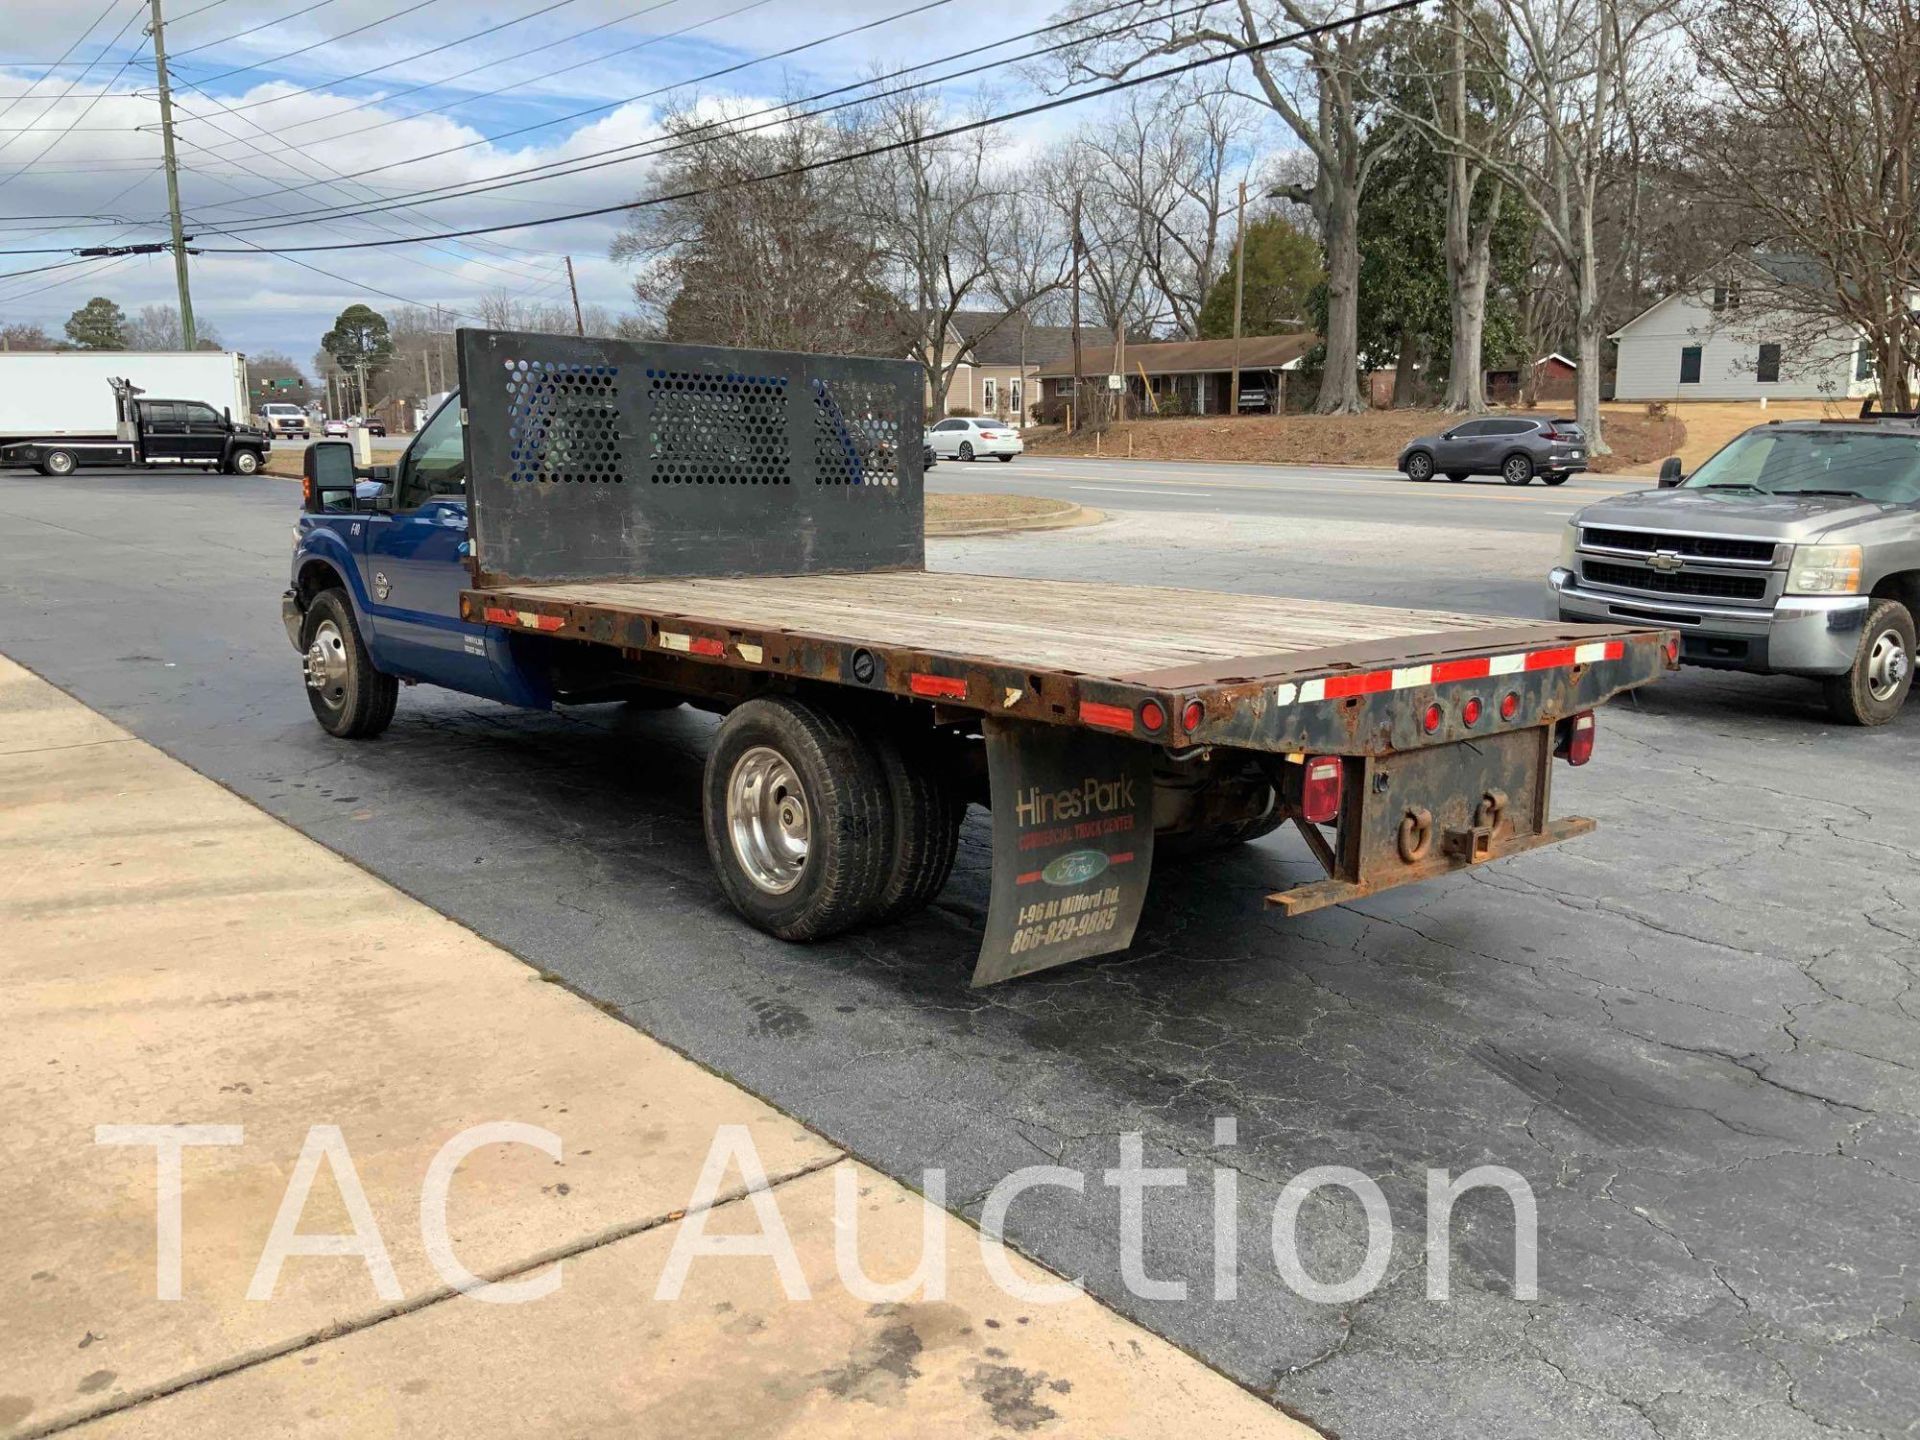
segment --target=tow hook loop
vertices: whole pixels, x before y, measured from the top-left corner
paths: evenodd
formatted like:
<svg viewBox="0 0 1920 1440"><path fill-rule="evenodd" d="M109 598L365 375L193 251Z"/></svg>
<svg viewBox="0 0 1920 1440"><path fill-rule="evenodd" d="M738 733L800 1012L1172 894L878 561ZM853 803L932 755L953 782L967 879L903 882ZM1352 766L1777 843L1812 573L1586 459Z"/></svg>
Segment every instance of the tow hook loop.
<svg viewBox="0 0 1920 1440"><path fill-rule="evenodd" d="M1432 843L1433 825L1431 812L1424 807L1416 807L1408 810L1401 819L1398 834L1398 850L1403 861L1409 864L1416 863L1428 853Z"/></svg>

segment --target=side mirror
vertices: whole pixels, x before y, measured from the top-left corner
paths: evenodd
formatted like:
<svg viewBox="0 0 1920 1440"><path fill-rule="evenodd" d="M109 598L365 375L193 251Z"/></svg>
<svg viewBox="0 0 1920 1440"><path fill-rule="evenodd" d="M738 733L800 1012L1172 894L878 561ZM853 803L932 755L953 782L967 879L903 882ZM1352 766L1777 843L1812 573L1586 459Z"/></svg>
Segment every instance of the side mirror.
<svg viewBox="0 0 1920 1440"><path fill-rule="evenodd" d="M1670 456L1662 462L1659 472L1658 484L1661 489L1675 488L1681 485L1684 478L1681 459L1676 456Z"/></svg>
<svg viewBox="0 0 1920 1440"><path fill-rule="evenodd" d="M231 431L233 423L231 411L231 407L224 407L222 412L224 422L227 428Z"/></svg>
<svg viewBox="0 0 1920 1440"><path fill-rule="evenodd" d="M339 507L342 499L350 509L356 493L352 443L340 440L317 440L308 445L303 455L302 478L303 507L310 513L320 513Z"/></svg>

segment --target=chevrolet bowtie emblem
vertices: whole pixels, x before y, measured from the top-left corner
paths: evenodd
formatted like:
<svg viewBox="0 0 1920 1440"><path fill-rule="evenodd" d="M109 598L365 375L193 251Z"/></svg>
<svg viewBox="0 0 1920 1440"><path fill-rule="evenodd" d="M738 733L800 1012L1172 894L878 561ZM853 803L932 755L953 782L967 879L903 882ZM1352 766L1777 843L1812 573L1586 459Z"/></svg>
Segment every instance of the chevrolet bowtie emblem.
<svg viewBox="0 0 1920 1440"><path fill-rule="evenodd" d="M1679 552L1668 550L1662 550L1654 553L1649 557L1648 564L1654 569L1663 573L1671 573L1682 569L1685 562Z"/></svg>

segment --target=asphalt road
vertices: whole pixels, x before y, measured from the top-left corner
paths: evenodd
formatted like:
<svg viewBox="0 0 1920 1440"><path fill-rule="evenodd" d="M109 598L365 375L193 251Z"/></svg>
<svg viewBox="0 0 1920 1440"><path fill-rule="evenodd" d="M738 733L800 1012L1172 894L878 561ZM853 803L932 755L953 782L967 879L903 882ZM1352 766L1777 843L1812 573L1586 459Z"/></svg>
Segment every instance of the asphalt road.
<svg viewBox="0 0 1920 1440"><path fill-rule="evenodd" d="M1437 524L1535 533L1556 531L1574 511L1598 499L1654 484L1647 478L1577 476L1554 488L1537 481L1526 487L1508 487L1496 477L1477 477L1458 483L1442 480L1417 485L1394 471L1318 466L1283 466L1095 460L1025 454L1011 462L941 460L927 478L928 489L956 493L1017 493L1063 498L1102 509Z"/></svg>
<svg viewBox="0 0 1920 1440"><path fill-rule="evenodd" d="M1920 1410L1920 938L1920 711L1877 733L1833 728L1802 683L1687 673L1604 711L1595 763L1557 776L1557 809L1599 818L1589 839L1288 923L1262 908L1267 891L1313 872L1301 848L1278 839L1158 874L1132 951L977 993L966 987L986 902L987 829L975 814L955 878L933 910L898 925L803 950L766 939L735 921L711 882L698 824L698 774L713 722L694 713L529 715L416 688L382 740L340 744L312 724L276 608L292 536L293 487L267 479L0 475L0 649L219 781L910 1181L943 1166L949 1201L973 1212L994 1181L1026 1164L1083 1169L1086 1191L1031 1190L1008 1222L1014 1241L1120 1308L1327 1430L1358 1437L1667 1437L1787 1440L1912 1433ZM1120 579L1533 612L1555 537L1500 488L1465 490L1440 522L1358 489L1378 482L1321 476L1276 484L1272 514L1132 509L1088 529L933 544L935 568ZM1385 1281L1358 1303L1309 1303L1281 1280L1266 1250L1271 1213L1286 1180L1320 1164L1372 1175L1391 1204L1395 1238ZM1539 1296L1513 1299L1512 1211L1498 1194L1475 1191L1457 1207L1451 1299L1429 1299L1424 1282L1427 1171L1509 1166L1538 1197ZM1117 1192L1101 1182L1126 1131L1143 1134L1147 1163L1191 1170L1187 1185L1147 1192L1145 1273L1188 1282L1186 1299L1141 1300L1122 1281ZM1365 1234L1357 1205L1326 1189L1299 1213L1307 1273L1327 1282L1353 1273ZM1216 1168L1237 1174L1241 1277L1236 1299L1213 1294Z"/></svg>

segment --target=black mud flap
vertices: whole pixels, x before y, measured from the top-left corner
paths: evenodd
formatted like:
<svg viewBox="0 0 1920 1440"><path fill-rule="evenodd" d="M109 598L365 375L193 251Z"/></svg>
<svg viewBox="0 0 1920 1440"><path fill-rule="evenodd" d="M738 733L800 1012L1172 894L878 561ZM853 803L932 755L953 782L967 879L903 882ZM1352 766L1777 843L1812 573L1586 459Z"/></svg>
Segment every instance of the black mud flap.
<svg viewBox="0 0 1920 1440"><path fill-rule="evenodd" d="M978 987L1127 947L1132 941L1150 876L1153 844L1151 749L1140 743L1076 729L989 718L984 721L994 819L992 889L985 934L972 983Z"/></svg>

